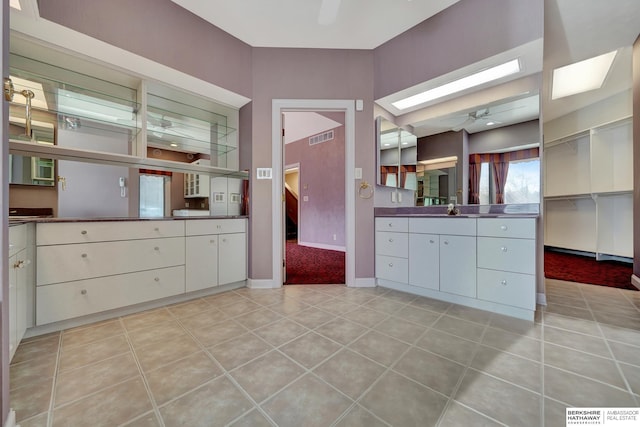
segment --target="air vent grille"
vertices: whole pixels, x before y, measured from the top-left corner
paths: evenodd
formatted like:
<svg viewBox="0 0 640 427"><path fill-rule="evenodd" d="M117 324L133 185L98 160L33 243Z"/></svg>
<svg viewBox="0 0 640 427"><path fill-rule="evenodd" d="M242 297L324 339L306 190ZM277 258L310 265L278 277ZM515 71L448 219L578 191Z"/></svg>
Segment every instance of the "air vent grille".
<svg viewBox="0 0 640 427"><path fill-rule="evenodd" d="M313 145L325 142L334 139L334 133L333 129L328 131L317 135L315 135L309 138L309 145Z"/></svg>

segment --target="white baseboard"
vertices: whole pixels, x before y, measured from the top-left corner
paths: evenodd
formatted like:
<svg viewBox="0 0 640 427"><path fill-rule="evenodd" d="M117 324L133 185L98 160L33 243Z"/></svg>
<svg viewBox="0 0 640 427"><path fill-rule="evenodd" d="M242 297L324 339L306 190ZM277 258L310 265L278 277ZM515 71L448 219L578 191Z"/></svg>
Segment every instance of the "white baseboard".
<svg viewBox="0 0 640 427"><path fill-rule="evenodd" d="M280 288L283 284L276 284L273 279L247 279L247 287L251 289L265 289Z"/></svg>
<svg viewBox="0 0 640 427"><path fill-rule="evenodd" d="M547 304L546 298L546 294L544 293L537 293L537 298L536 298L538 306L539 305L541 305L546 306Z"/></svg>
<svg viewBox="0 0 640 427"><path fill-rule="evenodd" d="M14 410L10 409L5 422L3 425L6 427L18 427L20 426L16 424L16 415Z"/></svg>
<svg viewBox="0 0 640 427"><path fill-rule="evenodd" d="M376 283L375 278L355 278L355 282L349 285L351 287L376 287Z"/></svg>
<svg viewBox="0 0 640 427"><path fill-rule="evenodd" d="M320 243L316 243L304 242L298 241L297 245L302 246L316 248L320 249L333 250L335 251L346 252L346 248L343 246L324 244Z"/></svg>

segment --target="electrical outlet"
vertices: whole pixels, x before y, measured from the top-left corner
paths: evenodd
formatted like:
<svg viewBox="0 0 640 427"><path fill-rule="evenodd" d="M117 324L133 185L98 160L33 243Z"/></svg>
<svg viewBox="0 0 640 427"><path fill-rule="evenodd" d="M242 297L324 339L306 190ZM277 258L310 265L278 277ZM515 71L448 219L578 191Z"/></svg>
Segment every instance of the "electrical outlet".
<svg viewBox="0 0 640 427"><path fill-rule="evenodd" d="M335 234L333 234L333 241L336 241L337 239L337 235Z"/></svg>
<svg viewBox="0 0 640 427"><path fill-rule="evenodd" d="M396 198L397 196L396 191L392 191L394 192L391 192L391 201L392 203L396 203Z"/></svg>
<svg viewBox="0 0 640 427"><path fill-rule="evenodd" d="M201 208L204 208L205 207L205 203L203 201L201 204Z"/></svg>
<svg viewBox="0 0 640 427"><path fill-rule="evenodd" d="M188 208L189 208L189 202L185 202L185 207Z"/></svg>

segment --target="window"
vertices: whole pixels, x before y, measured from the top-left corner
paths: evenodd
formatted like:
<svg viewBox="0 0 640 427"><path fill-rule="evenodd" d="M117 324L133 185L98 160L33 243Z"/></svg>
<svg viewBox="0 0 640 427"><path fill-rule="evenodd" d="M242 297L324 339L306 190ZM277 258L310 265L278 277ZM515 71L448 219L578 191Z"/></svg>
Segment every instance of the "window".
<svg viewBox="0 0 640 427"><path fill-rule="evenodd" d="M518 161L513 161L509 163L509 168L506 181L504 198L505 204L526 203L540 203L540 162L539 158L535 158Z"/></svg>
<svg viewBox="0 0 640 427"><path fill-rule="evenodd" d="M539 158L529 159L509 162L509 167L505 187L504 204L529 203L540 203L540 162ZM484 162L481 164L479 192L480 204L491 204L495 203L495 193L493 179L493 172L489 162Z"/></svg>
<svg viewBox="0 0 640 427"><path fill-rule="evenodd" d="M492 199L490 192L490 183L493 180L490 180L489 163L483 162L481 165L480 177L479 192L479 201L481 205L486 205L492 203Z"/></svg>

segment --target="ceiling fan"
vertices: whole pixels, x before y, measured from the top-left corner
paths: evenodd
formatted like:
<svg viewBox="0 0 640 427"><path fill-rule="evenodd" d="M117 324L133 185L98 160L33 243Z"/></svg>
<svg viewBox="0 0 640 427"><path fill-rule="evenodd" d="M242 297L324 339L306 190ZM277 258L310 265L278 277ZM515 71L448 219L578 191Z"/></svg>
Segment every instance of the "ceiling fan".
<svg viewBox="0 0 640 427"><path fill-rule="evenodd" d="M465 120L461 123L456 126L452 127L452 131L459 131L475 123L480 120L488 122L492 121L495 123L501 123L490 119L491 113L489 108L484 108L486 109L471 112L467 115Z"/></svg>
<svg viewBox="0 0 640 427"><path fill-rule="evenodd" d="M336 21L339 8L340 8L341 0L322 0L319 12L318 19L318 24L327 26L332 24Z"/></svg>

